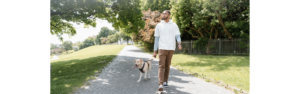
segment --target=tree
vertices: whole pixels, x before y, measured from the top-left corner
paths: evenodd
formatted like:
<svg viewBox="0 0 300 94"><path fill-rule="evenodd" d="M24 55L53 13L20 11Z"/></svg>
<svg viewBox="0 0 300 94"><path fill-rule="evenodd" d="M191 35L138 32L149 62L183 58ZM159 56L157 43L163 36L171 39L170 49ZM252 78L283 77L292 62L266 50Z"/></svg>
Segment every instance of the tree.
<svg viewBox="0 0 300 94"><path fill-rule="evenodd" d="M84 23L86 27L87 26L91 26L95 27L96 26L96 22L95 22L97 18L104 19L108 20L108 22L112 23L114 28L117 29L122 28L126 29L126 33L130 34L134 33L137 34L139 29L139 28L143 28L144 24L141 17L143 16L140 9L141 9L140 5L140 0L75 0L77 1L69 0L51 0L51 19L50 17L51 21L50 27L51 25L51 29L50 31L52 35L57 35L62 42L63 40L62 35L67 34L72 36L76 34L76 30L69 22L80 23ZM98 36L101 37L103 36Z"/></svg>
<svg viewBox="0 0 300 94"><path fill-rule="evenodd" d="M110 30L109 34L108 35L108 36L113 35L119 31L116 30Z"/></svg>
<svg viewBox="0 0 300 94"><path fill-rule="evenodd" d="M109 43L113 43L118 41L119 39L119 33L115 33L115 34L108 36L107 39L109 41L105 42L108 44Z"/></svg>
<svg viewBox="0 0 300 94"><path fill-rule="evenodd" d="M70 41L64 41L62 45L63 45L63 49L66 51L67 51L68 54L68 50L72 50L72 42Z"/></svg>
<svg viewBox="0 0 300 94"><path fill-rule="evenodd" d="M68 22L80 23L84 23L85 26L91 26L95 27L96 25L96 18L102 18L109 17L109 16L106 11L106 8L110 6L108 5L110 0L106 1L106 2L102 0L51 0L50 3L50 14L51 12L50 19L50 31L52 35L57 35L61 41L63 41L62 34L67 34L72 36L76 34L76 29Z"/></svg>
<svg viewBox="0 0 300 94"><path fill-rule="evenodd" d="M55 44L51 43L50 46L51 51L52 50L56 48L58 48Z"/></svg>
<svg viewBox="0 0 300 94"><path fill-rule="evenodd" d="M211 31L210 33L214 32L213 31L214 29L215 33L215 38L217 38L219 34L217 33L224 33L222 37L230 39L241 37L244 31L247 34L249 34L249 0L209 0L204 2L203 3L201 13L202 13L202 17L206 17L207 19L205 20L207 20L205 25L211 25L211 26L205 30L210 29Z"/></svg>
<svg viewBox="0 0 300 94"><path fill-rule="evenodd" d="M231 39L235 37L240 37L242 33L241 32L241 31L246 32L245 37L249 32L249 10L248 12L249 4L249 0L239 1L241 0L208 0L204 1L192 0L178 0L175 4L173 0L172 3L173 4L171 11L173 15L172 17L173 21L177 23L180 29L181 33L185 33L184 32L188 33L193 37L198 39L201 38L206 38L210 39L215 38L226 38Z"/></svg>
<svg viewBox="0 0 300 94"><path fill-rule="evenodd" d="M244 1L236 0L200 0L202 1L194 0L178 0L176 3L176 0L171 2L173 5L171 10L172 16L173 21L177 23L179 27L182 34L187 33L193 37L198 39L197 43L201 46L206 47L208 53L209 51L208 47L211 45L206 43L209 39L216 38L214 39L221 38L226 38L231 39L241 37L247 38L249 31L249 0L242 0ZM198 48L200 47L195 47Z"/></svg>
<svg viewBox="0 0 300 94"><path fill-rule="evenodd" d="M105 37L101 37L100 40L101 40L101 44L107 44L105 43L109 40Z"/></svg>
<svg viewBox="0 0 300 94"><path fill-rule="evenodd" d="M142 4L141 4L143 12L144 11L145 11L149 9L153 10L154 11L159 11L160 13L164 11L165 10L169 10L170 8L170 6L168 6L170 2L170 0L142 0Z"/></svg>
<svg viewBox="0 0 300 94"><path fill-rule="evenodd" d="M123 30L125 29L122 30L121 28L121 32L119 34L119 38L123 38L122 39L127 41L127 45L129 40L130 39L132 38L128 35L130 34L123 33L125 32Z"/></svg>
<svg viewBox="0 0 300 94"><path fill-rule="evenodd" d="M109 20L107 21L113 23L113 27L118 30L119 29L125 29L124 33L131 34L135 33L136 34L138 33L139 29L144 27L144 22L142 19L143 14L141 12L140 0L115 0L112 4L112 5L108 12L110 16L105 19Z"/></svg>
<svg viewBox="0 0 300 94"><path fill-rule="evenodd" d="M106 27L102 27L98 35L100 35L97 37L101 37L99 38L104 37L110 36L108 35L113 31L111 30L110 29Z"/></svg>
<svg viewBox="0 0 300 94"><path fill-rule="evenodd" d="M79 47L79 49L81 49L91 46L95 45L94 42L94 38L92 37L88 37L88 38L83 41L83 42Z"/></svg>
<svg viewBox="0 0 300 94"><path fill-rule="evenodd" d="M72 46L78 46L83 42L78 41L78 42L72 44Z"/></svg>
<svg viewBox="0 0 300 94"><path fill-rule="evenodd" d="M103 37L107 37L108 39L108 36L116 34L118 31L116 30L111 30L106 27L102 27L98 35L97 35L95 40L96 44L99 44L104 43L104 44L108 42L104 41L106 42L101 42L101 38Z"/></svg>
<svg viewBox="0 0 300 94"><path fill-rule="evenodd" d="M145 45L144 46L145 50L150 51L152 51L154 46L154 36L155 28L158 23L160 23L162 16L162 14L158 11L151 11L151 9L148 9L150 10L144 11L142 12L144 16L143 17L144 22L145 20L145 25L143 29L140 29L139 34L134 34L132 40L139 40L143 41Z"/></svg>
<svg viewBox="0 0 300 94"><path fill-rule="evenodd" d="M129 36L124 36L124 38L123 39L127 41L127 45L130 38L131 40L131 37Z"/></svg>
<svg viewBox="0 0 300 94"><path fill-rule="evenodd" d="M95 39L95 43L98 45L101 45L101 40L98 34Z"/></svg>

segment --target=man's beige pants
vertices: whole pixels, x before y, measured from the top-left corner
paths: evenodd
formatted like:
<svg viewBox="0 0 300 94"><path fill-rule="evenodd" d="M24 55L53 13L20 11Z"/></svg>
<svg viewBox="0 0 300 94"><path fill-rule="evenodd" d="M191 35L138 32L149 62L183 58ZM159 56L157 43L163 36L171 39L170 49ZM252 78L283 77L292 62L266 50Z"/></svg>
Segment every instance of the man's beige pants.
<svg viewBox="0 0 300 94"><path fill-rule="evenodd" d="M171 63L172 55L173 57L174 50L159 50L159 68L158 73L159 81L159 85L163 85L163 82L168 81L169 72Z"/></svg>

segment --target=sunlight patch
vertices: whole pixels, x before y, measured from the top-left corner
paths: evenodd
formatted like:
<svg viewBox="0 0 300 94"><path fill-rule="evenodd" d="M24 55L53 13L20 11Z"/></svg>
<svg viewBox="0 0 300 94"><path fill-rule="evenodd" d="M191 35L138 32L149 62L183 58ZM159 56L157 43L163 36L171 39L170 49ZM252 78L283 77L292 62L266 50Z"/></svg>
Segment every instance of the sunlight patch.
<svg viewBox="0 0 300 94"><path fill-rule="evenodd" d="M65 87L70 87L70 85L69 84L65 84Z"/></svg>
<svg viewBox="0 0 300 94"><path fill-rule="evenodd" d="M57 80L59 78L55 78L52 80Z"/></svg>

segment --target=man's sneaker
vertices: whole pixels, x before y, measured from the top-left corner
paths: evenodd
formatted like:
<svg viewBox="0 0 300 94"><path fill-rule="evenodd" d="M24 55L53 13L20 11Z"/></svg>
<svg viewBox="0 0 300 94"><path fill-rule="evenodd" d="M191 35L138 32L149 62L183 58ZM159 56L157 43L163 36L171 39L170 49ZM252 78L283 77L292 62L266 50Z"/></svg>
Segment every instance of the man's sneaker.
<svg viewBox="0 0 300 94"><path fill-rule="evenodd" d="M164 86L160 85L159 84L158 91L163 91L163 87Z"/></svg>
<svg viewBox="0 0 300 94"><path fill-rule="evenodd" d="M163 83L164 87L168 87L168 83L166 82Z"/></svg>

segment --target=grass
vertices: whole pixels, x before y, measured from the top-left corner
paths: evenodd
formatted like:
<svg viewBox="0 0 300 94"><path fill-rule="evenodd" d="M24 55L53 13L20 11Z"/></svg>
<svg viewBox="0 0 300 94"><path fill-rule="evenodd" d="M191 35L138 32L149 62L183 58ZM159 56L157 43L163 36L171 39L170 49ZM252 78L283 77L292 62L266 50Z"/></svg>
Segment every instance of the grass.
<svg viewBox="0 0 300 94"><path fill-rule="evenodd" d="M249 78L250 80L249 73L250 75L249 64L250 61L249 56L221 56L201 55L194 55L178 54L174 54L172 58L172 66L177 68L178 69L189 72L194 74L194 76L201 77L204 75L205 78L210 78L205 80L208 82L212 81L209 79L212 79L216 81L220 81L229 85L245 90L249 92L250 83Z"/></svg>
<svg viewBox="0 0 300 94"><path fill-rule="evenodd" d="M101 71L108 63L99 63L97 62L106 60L109 62L116 57L118 53L122 50L125 45L102 45L100 46L92 46L72 53L64 55L60 55L58 60L53 60L50 62L52 66L51 75L51 94L68 94L72 93L74 94L76 90L77 90L82 86L83 86L85 82L91 79L93 79L94 74L96 73L100 73Z"/></svg>
<svg viewBox="0 0 300 94"><path fill-rule="evenodd" d="M238 88L246 91L249 92L250 84L250 78L249 76L250 72L249 68L250 64L250 60L249 56L223 56L203 55L198 55L178 54L174 54L172 58L172 64L170 65L180 70L186 72L190 74L199 78L205 79L205 81L210 82L215 82L217 83L219 81L227 85L234 86ZM152 52L148 52L144 50L143 46L138 45L134 45L139 48L144 52L152 55L154 53ZM160 58L158 54L156 58Z"/></svg>

